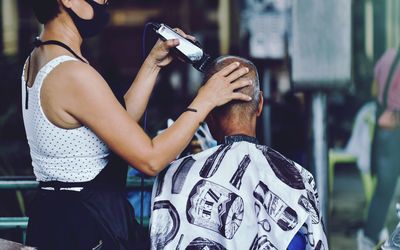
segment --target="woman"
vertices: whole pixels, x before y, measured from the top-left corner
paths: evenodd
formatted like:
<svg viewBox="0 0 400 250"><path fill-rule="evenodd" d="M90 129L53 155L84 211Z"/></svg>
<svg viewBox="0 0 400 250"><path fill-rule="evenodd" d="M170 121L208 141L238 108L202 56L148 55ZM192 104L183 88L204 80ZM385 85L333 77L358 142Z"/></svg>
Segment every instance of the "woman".
<svg viewBox="0 0 400 250"><path fill-rule="evenodd" d="M249 101L250 97L233 91L251 83L246 81L234 81L247 73L248 69L239 69L239 65L232 64L215 74L200 91L188 108L168 130L153 139L149 138L138 124L146 106L160 69L171 62L170 49L178 45L179 41L171 40L163 42L158 41L143 64L125 97L126 110L119 104L103 78L93 69L82 55L80 49L82 39L97 34L108 22L107 3L103 0L32 0L34 10L39 21L44 25L44 29L25 65L22 78L23 88L23 117L35 175L40 184L39 192L32 203L29 214L30 219L27 231L27 244L43 249L137 249L143 245L144 239L140 238L134 219L132 209L126 201L124 190L126 174L126 167L110 163L110 151L114 152L132 166L149 175L156 175L183 150L189 142L199 125L213 108L234 99ZM194 39L180 31L184 37Z"/></svg>

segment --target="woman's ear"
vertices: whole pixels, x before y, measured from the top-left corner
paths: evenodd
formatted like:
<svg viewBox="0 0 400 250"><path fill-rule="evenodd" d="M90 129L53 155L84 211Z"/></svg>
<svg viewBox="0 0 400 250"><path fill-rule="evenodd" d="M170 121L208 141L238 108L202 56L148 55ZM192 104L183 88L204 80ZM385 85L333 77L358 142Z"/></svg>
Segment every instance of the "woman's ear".
<svg viewBox="0 0 400 250"><path fill-rule="evenodd" d="M71 0L58 0L60 5L66 8L71 8L72 5Z"/></svg>
<svg viewBox="0 0 400 250"><path fill-rule="evenodd" d="M261 114L263 109L264 101L263 97L263 93L261 90L259 93L259 101L256 115L257 115L258 118Z"/></svg>

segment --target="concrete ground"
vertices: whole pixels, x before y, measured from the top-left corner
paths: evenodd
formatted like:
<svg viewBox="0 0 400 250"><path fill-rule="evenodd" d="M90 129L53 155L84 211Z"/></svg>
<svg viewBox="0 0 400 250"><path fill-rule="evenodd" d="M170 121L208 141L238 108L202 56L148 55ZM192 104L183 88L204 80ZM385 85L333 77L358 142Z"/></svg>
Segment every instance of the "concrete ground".
<svg viewBox="0 0 400 250"><path fill-rule="evenodd" d="M330 219L328 223L330 248L332 250L357 250L356 240L357 230L362 227L366 212L365 201L361 180L358 169L353 166L338 166L335 170L334 187L331 199L331 208ZM389 213L386 219L386 225L390 232L392 232L399 221L397 218L395 211L395 201L400 201L400 186L398 183L394 198L390 206ZM376 215L382 217L383 220L384 215Z"/></svg>

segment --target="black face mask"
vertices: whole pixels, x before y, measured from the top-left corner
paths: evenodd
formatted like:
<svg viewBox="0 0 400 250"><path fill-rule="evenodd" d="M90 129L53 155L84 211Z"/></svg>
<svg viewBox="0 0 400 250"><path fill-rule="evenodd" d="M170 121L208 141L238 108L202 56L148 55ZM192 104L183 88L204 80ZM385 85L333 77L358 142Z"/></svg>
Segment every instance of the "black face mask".
<svg viewBox="0 0 400 250"><path fill-rule="evenodd" d="M98 34L107 24L110 18L108 11L108 4L100 4L92 0L84 0L89 4L90 4L93 10L93 18L89 20L84 19L80 17L70 8L66 8L66 10L72 19L80 34L82 38L86 38L94 36Z"/></svg>

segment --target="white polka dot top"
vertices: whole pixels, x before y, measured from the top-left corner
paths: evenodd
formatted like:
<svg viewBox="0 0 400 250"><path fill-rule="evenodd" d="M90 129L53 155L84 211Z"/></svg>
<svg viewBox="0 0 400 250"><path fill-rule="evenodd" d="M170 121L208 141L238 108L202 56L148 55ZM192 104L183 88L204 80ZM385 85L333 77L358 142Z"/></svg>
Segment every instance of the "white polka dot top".
<svg viewBox="0 0 400 250"><path fill-rule="evenodd" d="M92 132L89 128L84 126L74 129L65 129L58 127L48 120L43 111L40 99L40 93L43 81L50 72L61 63L72 60L78 60L69 56L61 56L52 60L40 69L31 88L27 87L28 97L28 109L25 108L25 101L26 96L24 74L22 76L22 85L23 119L31 156L34 173L38 181L84 182L94 179L99 172L105 167L108 162L109 149L105 143Z"/></svg>

